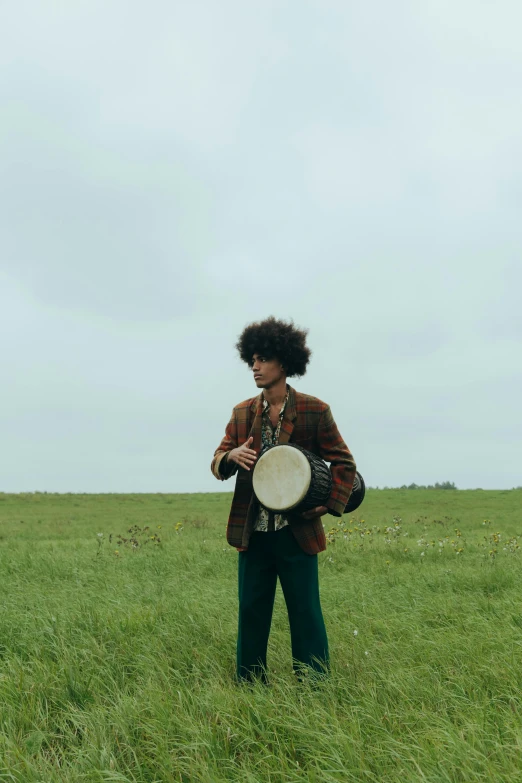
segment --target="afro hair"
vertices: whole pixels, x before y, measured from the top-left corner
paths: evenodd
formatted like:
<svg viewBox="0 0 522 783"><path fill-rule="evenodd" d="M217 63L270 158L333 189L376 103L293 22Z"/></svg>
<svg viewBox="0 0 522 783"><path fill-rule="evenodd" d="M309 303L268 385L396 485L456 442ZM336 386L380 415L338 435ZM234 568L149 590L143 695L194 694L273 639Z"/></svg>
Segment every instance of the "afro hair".
<svg viewBox="0 0 522 783"><path fill-rule="evenodd" d="M243 361L252 367L252 358L255 353L262 354L266 359L278 359L285 370L287 377L300 376L304 375L312 352L306 345L306 337L308 330L296 328L292 322L287 322L270 317L264 320L247 325L239 337L236 347Z"/></svg>

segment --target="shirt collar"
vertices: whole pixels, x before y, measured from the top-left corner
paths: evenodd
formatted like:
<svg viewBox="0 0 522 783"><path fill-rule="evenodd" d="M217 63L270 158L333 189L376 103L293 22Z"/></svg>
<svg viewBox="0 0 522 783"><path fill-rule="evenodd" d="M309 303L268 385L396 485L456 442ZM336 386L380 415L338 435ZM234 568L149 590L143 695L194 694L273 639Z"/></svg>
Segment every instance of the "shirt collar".
<svg viewBox="0 0 522 783"><path fill-rule="evenodd" d="M280 418L283 416L285 408L289 398L289 388L287 385L287 391L279 414ZM262 410L264 414L268 409L269 405L268 401L264 398L264 394L263 397L263 408Z"/></svg>

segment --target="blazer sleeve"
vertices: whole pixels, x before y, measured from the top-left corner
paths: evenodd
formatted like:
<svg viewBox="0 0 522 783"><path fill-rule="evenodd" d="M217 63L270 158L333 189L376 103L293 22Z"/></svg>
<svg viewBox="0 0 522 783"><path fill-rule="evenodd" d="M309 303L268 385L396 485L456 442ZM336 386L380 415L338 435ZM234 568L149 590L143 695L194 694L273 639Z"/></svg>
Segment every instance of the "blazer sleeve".
<svg viewBox="0 0 522 783"><path fill-rule="evenodd" d="M226 457L229 451L237 447L238 443L237 432L237 422L234 408L231 418L227 425L224 437L215 452L211 465L211 470L214 476L219 480L226 480L235 474L238 468L237 463L230 463Z"/></svg>
<svg viewBox="0 0 522 783"><path fill-rule="evenodd" d="M351 493L356 471L356 465L353 456L341 436L328 405L321 415L318 427L318 443L321 456L325 461L330 463L330 468L333 483L330 497L326 505L330 514L337 516L342 515Z"/></svg>

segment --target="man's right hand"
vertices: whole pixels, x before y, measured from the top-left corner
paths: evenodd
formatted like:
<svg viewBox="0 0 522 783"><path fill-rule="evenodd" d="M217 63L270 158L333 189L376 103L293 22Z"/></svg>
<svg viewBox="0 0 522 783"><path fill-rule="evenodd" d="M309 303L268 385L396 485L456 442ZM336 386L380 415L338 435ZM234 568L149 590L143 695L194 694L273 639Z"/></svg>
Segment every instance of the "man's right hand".
<svg viewBox="0 0 522 783"><path fill-rule="evenodd" d="M255 463L257 459L257 452L250 448L253 441L253 437L250 437L243 445L234 449L227 453L227 460L237 463L241 467L249 471Z"/></svg>

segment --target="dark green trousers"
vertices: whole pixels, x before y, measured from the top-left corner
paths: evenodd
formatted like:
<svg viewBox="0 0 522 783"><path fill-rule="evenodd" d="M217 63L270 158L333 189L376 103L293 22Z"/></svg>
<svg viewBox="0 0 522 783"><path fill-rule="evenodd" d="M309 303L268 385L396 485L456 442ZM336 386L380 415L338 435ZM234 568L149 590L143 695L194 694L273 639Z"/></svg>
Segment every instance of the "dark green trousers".
<svg viewBox="0 0 522 783"><path fill-rule="evenodd" d="M318 567L317 555L308 555L300 547L288 526L274 532L254 532L251 537L248 550L239 554L239 620L237 650L237 673L239 681L250 680L257 676L265 681L267 665L267 649L277 581L279 577L287 608L289 619L294 670L299 671L305 666L325 674L329 666L328 642L319 598Z"/></svg>

